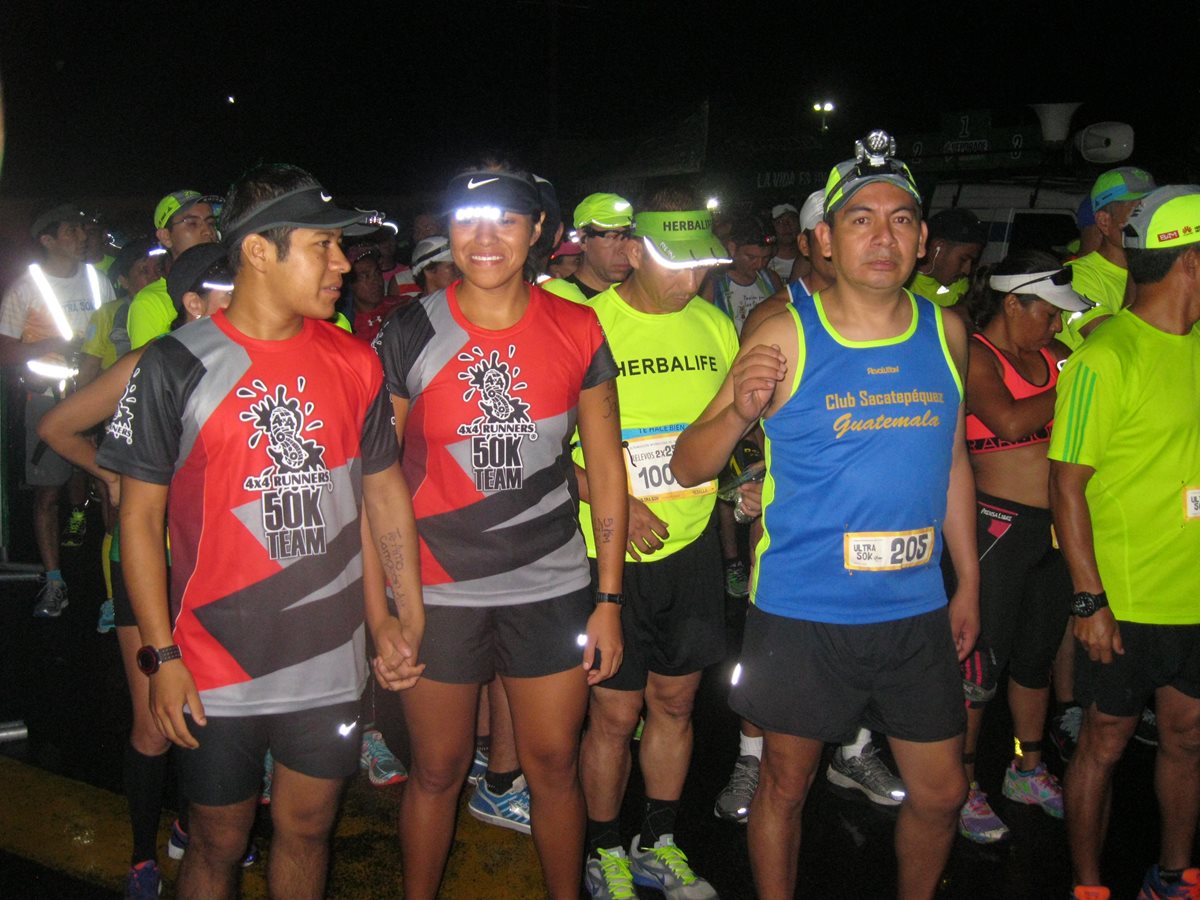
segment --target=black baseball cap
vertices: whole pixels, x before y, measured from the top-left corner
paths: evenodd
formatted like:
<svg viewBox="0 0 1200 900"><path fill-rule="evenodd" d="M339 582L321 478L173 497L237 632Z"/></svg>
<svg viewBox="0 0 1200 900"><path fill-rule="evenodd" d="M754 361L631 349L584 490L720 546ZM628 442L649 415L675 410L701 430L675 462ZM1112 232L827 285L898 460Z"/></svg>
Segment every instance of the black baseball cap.
<svg viewBox="0 0 1200 900"><path fill-rule="evenodd" d="M115 281L118 277L127 276L132 268L140 259L150 256L152 251L159 246L156 240L148 236L142 236L127 241L117 253L114 261L109 269L109 277Z"/></svg>
<svg viewBox="0 0 1200 900"><path fill-rule="evenodd" d="M952 243L971 244L987 244L988 228L971 210L957 207L938 212L928 219L929 240L942 239Z"/></svg>
<svg viewBox="0 0 1200 900"><path fill-rule="evenodd" d="M370 235L379 229L383 221L383 213L374 210L346 209L334 204L332 196L319 185L299 188L266 200L244 213L240 219L230 222L221 221L223 240L231 247L237 246L243 238L251 234L259 234L274 228L287 227L318 229L341 228L345 237Z"/></svg>
<svg viewBox="0 0 1200 900"><path fill-rule="evenodd" d="M184 295L189 292L201 293L206 282L232 288L232 278L228 270L226 247L222 243L212 242L195 245L181 254L174 260L166 280L167 291L177 308L181 308Z"/></svg>

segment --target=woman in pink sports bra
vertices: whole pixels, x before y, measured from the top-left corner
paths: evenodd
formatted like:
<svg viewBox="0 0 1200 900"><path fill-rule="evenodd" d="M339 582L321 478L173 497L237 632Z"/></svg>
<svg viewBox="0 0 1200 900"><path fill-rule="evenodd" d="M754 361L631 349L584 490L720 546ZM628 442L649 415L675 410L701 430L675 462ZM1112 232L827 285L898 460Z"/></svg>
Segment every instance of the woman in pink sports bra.
<svg viewBox="0 0 1200 900"><path fill-rule="evenodd" d="M1020 250L979 276L966 302L979 331L969 340L966 437L976 481L980 578L981 634L975 650L963 665L968 722L963 762L972 788L960 816L960 833L981 844L1005 840L1009 830L991 808L975 777L974 756L986 703L994 695L999 677L1008 671L1008 697L1018 749L1003 778L1002 793L1012 801L1038 806L1055 818L1063 817L1061 785L1042 763L1042 742L1049 701L1051 667L1067 621L1071 591L1063 559L1053 544L1048 492L1049 465L1046 453L1053 421L1058 366L1070 351L1055 339L1062 327L1062 310L1081 310L1087 306L1070 287L1070 273L1048 254Z"/></svg>

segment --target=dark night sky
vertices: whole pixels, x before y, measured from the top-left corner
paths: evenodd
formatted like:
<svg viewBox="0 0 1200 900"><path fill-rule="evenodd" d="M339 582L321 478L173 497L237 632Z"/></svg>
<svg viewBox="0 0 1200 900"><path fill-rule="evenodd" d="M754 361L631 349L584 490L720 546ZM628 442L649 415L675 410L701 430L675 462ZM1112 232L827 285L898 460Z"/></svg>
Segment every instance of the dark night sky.
<svg viewBox="0 0 1200 900"><path fill-rule="evenodd" d="M501 145L534 162L557 113L560 137L594 139L645 129L686 105L706 99L738 114L747 131L816 126L795 113L820 96L836 99L835 132L850 138L878 123L897 132L937 129L941 113L959 109L1018 109L1029 101L1084 100L1076 122L1115 119L1134 123L1139 141L1135 162L1178 145L1181 168L1200 169L1199 79L1193 71L1200 13L1192 3L1169 15L1140 3L1138 16L1099 15L1116 4L1037 3L760 3L748 0L713 3L607 0L559 0L556 16L545 1L315 5L303 15L298 4L43 2L8 0L0 14L0 65L7 108L7 151L0 189L11 195L160 193L185 185L220 190L247 165L262 158L305 165L336 191L397 193L442 181L443 173L482 147Z"/></svg>

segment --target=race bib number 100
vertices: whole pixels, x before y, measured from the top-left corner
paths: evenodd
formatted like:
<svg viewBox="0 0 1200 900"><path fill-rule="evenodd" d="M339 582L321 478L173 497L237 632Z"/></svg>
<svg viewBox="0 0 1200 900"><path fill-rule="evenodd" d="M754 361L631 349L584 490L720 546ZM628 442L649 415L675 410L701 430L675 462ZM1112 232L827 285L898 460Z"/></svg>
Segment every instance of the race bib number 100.
<svg viewBox="0 0 1200 900"><path fill-rule="evenodd" d="M676 481L670 466L678 433L651 435L629 439L625 442L627 470L630 494L644 502L648 502L679 499L685 497L705 495L716 491L715 482L710 482L690 488L682 486Z"/></svg>
<svg viewBox="0 0 1200 900"><path fill-rule="evenodd" d="M848 533L844 534L844 567L849 570L860 571L882 571L897 570L926 565L931 561L934 544L934 529L930 527L911 531Z"/></svg>

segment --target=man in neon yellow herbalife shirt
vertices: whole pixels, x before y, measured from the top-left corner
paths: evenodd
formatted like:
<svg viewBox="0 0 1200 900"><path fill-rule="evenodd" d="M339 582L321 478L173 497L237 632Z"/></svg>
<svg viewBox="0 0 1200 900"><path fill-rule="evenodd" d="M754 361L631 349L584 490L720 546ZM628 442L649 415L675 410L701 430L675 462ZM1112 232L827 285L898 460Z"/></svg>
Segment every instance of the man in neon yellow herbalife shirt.
<svg viewBox="0 0 1200 900"><path fill-rule="evenodd" d="M164 196L155 208L154 221L158 241L175 258L196 244L215 242L219 239L213 205L221 203L221 198L189 190L180 190ZM130 305L127 324L132 349L137 349L155 338L167 333L178 312L168 295L165 276L148 285L136 294Z"/></svg>
<svg viewBox="0 0 1200 900"><path fill-rule="evenodd" d="M1074 290L1096 305L1084 313L1063 313L1064 327L1058 339L1074 349L1103 321L1112 316L1125 305L1127 290L1127 268L1121 230L1136 203L1156 187L1152 176L1146 171L1132 167L1122 167L1105 172L1098 177L1091 192L1095 224L1103 237L1099 249L1066 263L1072 270Z"/></svg>
<svg viewBox="0 0 1200 900"><path fill-rule="evenodd" d="M938 212L927 221L928 237L925 256L918 264L909 286L912 293L925 297L941 307L954 307L966 292L969 285L968 279L982 253L987 240L987 228L974 213L966 209L957 207Z"/></svg>
<svg viewBox="0 0 1200 900"><path fill-rule="evenodd" d="M1076 639L1075 695L1086 709L1078 745L1065 777L1065 803L1076 882L1098 886L1112 773L1151 693L1156 697L1159 731L1156 782L1162 822L1159 864L1149 870L1140 897L1187 896L1200 882L1200 870L1191 867L1191 853L1200 802L1200 496L1200 332L1193 328L1200 319L1200 187L1171 185L1149 193L1129 216L1123 238L1136 294L1130 308L1120 309L1070 357L1058 381L1054 428L1050 444L1051 498L1057 532L1075 588L1073 631Z"/></svg>
<svg viewBox="0 0 1200 900"><path fill-rule="evenodd" d="M702 410L721 385L738 349L738 337L729 316L695 295L707 270L731 262L711 230L711 215L687 192L663 189L639 204L631 236L624 244L633 273L589 301L603 327L618 367L619 411L628 469L630 522L624 581L626 602L622 618L625 654L619 673L592 691L589 728L582 742L580 763L588 814L587 888L592 897L626 896L631 877L674 896L702 899L717 896L707 882L695 875L673 840L675 816L691 756L693 736L690 712L703 669L724 657L724 588L717 534L710 524L716 496L715 480L687 489L677 483L670 467L676 437ZM630 769L630 740L644 704L647 710L638 759L647 789L642 829L630 847L622 838L618 820ZM590 556L595 554L590 508L582 503L581 524ZM588 500L586 472L580 469L580 496ZM577 450L575 463L587 467Z"/></svg>
<svg viewBox="0 0 1200 900"><path fill-rule="evenodd" d="M574 226L583 248L582 260L577 271L572 276L548 280L540 285L546 290L576 302L583 302L594 297L614 284L622 282L629 276L630 266L622 245L628 237L633 218L633 206L622 197L611 193L594 193L584 198L574 211Z"/></svg>

